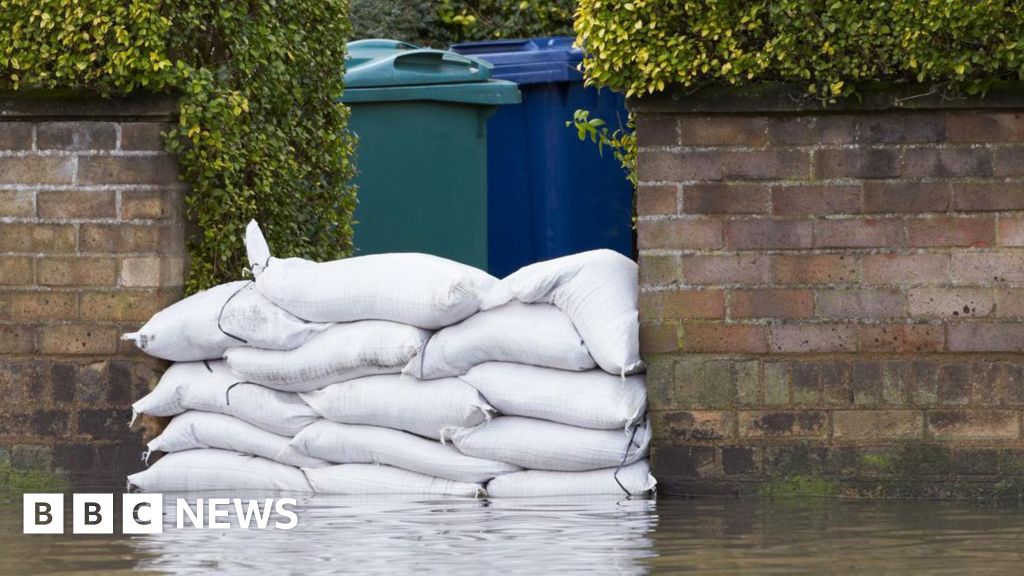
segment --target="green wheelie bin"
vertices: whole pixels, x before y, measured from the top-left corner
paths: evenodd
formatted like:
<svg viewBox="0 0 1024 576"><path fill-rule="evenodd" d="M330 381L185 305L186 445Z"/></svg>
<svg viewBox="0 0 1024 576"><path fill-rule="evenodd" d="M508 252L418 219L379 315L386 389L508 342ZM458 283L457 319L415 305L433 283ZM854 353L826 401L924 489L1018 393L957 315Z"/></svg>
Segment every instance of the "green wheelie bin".
<svg viewBox="0 0 1024 576"><path fill-rule="evenodd" d="M391 40L364 40L348 43L344 93L340 99L351 108L350 128L359 138L356 161L359 204L355 215L354 238L357 254L396 252L421 252L442 256L484 269L488 267L487 150L487 121L498 105L520 103L520 91L515 83L490 79L491 65L479 59Z"/></svg>

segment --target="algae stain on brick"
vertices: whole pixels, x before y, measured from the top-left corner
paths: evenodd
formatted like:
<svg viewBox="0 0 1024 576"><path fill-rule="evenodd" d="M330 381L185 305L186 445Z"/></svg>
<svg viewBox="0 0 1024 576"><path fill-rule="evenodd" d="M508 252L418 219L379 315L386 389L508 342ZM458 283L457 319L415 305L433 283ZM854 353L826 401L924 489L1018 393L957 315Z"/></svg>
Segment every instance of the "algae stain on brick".
<svg viewBox="0 0 1024 576"><path fill-rule="evenodd" d="M843 491L842 483L818 476L799 475L768 481L761 489L761 495L770 498L776 498L803 497L807 496L814 497L828 497L841 495Z"/></svg>

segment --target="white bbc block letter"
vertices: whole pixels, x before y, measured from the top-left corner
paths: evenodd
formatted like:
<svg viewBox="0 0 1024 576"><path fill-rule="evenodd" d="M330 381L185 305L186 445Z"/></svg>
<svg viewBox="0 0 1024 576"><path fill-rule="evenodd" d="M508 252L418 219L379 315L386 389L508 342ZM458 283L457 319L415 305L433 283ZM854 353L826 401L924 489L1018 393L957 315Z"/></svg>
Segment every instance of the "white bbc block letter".
<svg viewBox="0 0 1024 576"><path fill-rule="evenodd" d="M63 534L64 517L63 512L64 495L59 493L50 493L34 494L24 493L23 498L23 534Z"/></svg>
<svg viewBox="0 0 1024 576"><path fill-rule="evenodd" d="M147 493L137 494L124 493L122 497L122 533L127 534L157 534L163 532L163 520L164 514L162 494Z"/></svg>
<svg viewBox="0 0 1024 576"><path fill-rule="evenodd" d="M114 518L113 494L73 494L73 534L113 534Z"/></svg>

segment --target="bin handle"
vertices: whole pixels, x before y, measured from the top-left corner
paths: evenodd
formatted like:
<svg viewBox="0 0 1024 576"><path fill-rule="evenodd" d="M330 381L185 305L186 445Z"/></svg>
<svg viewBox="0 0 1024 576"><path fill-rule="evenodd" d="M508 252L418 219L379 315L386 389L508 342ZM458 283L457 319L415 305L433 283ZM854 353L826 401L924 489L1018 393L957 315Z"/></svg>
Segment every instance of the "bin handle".
<svg viewBox="0 0 1024 576"><path fill-rule="evenodd" d="M426 65L441 66L450 64L472 69L480 68L480 61L468 57L453 53L433 50L419 50L396 55L393 61L395 68L399 68L404 65L411 66L421 66Z"/></svg>
<svg viewBox="0 0 1024 576"><path fill-rule="evenodd" d="M354 41L347 44L348 49L358 48L379 49L390 49L413 50L421 49L417 45L402 41L387 39L374 38Z"/></svg>

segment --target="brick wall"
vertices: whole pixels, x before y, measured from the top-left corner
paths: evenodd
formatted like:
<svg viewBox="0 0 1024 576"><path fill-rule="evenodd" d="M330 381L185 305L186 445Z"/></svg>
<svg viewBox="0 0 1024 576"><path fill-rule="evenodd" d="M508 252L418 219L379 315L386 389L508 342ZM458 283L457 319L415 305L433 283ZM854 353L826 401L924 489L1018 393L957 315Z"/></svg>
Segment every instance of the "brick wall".
<svg viewBox="0 0 1024 576"><path fill-rule="evenodd" d="M782 93L730 99L672 95L635 103L640 137L638 206L641 285L642 349L650 364L649 391L656 438L653 458L657 474L666 492L748 492L792 484L869 494L965 495L997 492L1019 494L1024 483L1024 148L1024 89L985 101L921 99L903 102L875 95L868 104L832 111L800 109Z"/></svg>
<svg viewBox="0 0 1024 576"><path fill-rule="evenodd" d="M141 437L127 430L131 401L150 389L163 367L118 340L121 332L133 330L156 311L181 296L184 259L182 204L183 189L174 158L164 153L160 133L175 118L176 106L172 100L148 98L117 102L76 98L20 98L0 96L0 464L9 461L15 468L47 468L66 472L80 484L121 484L126 473L140 468Z"/></svg>

